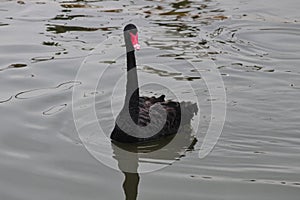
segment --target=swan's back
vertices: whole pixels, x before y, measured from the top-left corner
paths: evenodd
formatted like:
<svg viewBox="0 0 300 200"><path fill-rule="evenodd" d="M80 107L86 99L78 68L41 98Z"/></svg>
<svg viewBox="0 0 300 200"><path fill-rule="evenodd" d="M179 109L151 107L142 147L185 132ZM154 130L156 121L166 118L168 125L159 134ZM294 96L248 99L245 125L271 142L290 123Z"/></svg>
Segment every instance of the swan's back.
<svg viewBox="0 0 300 200"><path fill-rule="evenodd" d="M173 101L165 101L165 96L163 95L157 98L155 97L139 97L139 111L138 126L146 126L151 123L153 125L160 125L164 118L166 116L161 113L162 109L155 109L155 105L159 105L163 107L167 115L166 122L161 130L156 134L150 137L146 138L139 138L131 136L126 133L119 128L117 124L116 124L111 136L112 139L119 142L130 143L145 142L157 140L161 138L176 134L178 132L180 125L190 124L190 122L194 115L198 113L198 108L195 103L187 102L181 102L181 103ZM151 112L151 119L150 116L150 110Z"/></svg>

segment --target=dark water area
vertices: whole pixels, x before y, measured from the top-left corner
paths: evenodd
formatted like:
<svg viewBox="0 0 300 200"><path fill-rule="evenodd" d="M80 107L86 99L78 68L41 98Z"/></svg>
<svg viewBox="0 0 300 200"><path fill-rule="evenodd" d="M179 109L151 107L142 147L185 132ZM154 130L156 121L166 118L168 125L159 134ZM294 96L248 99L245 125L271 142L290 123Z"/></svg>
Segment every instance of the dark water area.
<svg viewBox="0 0 300 200"><path fill-rule="evenodd" d="M235 199L299 199L300 191L300 67L300 4L297 0L279 1L232 1L216 1L212 0L194 1L182 0L136 1L59 0L55 1L37 0L9 1L1 0L0 6L0 199L11 200L60 199L85 200L104 199L168 199L210 199L214 200ZM126 67L124 57L123 28L128 22L138 25L141 49L137 54L138 73L140 84L153 83L140 88L143 95L156 95L165 94L168 99L197 102L200 112L195 117L189 130L195 139L183 144L181 137L171 145L151 154L144 154L134 163L127 163L127 157L114 148L108 137L114 124L114 118L123 105ZM217 109L212 115L213 103L221 100L225 102L224 126L215 146L203 159L199 158L211 121L224 113ZM225 96L212 95L207 81L221 81ZM121 171L130 165L144 170L138 174ZM104 135L96 131L100 121ZM90 116L91 108L98 111ZM216 78L215 71L222 79Z"/></svg>

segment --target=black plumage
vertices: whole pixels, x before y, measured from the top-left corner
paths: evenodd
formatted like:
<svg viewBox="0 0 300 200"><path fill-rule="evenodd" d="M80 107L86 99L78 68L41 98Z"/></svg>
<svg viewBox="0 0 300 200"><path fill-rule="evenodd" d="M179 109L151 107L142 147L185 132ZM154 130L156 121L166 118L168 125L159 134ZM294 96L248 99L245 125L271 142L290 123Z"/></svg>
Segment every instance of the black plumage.
<svg viewBox="0 0 300 200"><path fill-rule="evenodd" d="M137 76L135 56L134 52L137 45L137 29L135 25L129 24L124 29L124 33L127 55L127 80L125 102L122 110L116 120L116 124L112 132L111 137L112 140L123 143L137 143L153 141L165 137L176 134L178 131L181 125L189 124L194 115L198 113L198 108L195 103L187 102L178 102L165 100L165 95L161 95L160 97L140 97ZM148 138L146 133L142 133L137 132L144 129L136 129L134 125L141 127L146 127L151 124L154 129L146 130L150 133ZM151 132L153 130L158 131L155 134ZM158 127L163 123L160 123L165 121L162 127ZM140 138L139 134L142 135Z"/></svg>

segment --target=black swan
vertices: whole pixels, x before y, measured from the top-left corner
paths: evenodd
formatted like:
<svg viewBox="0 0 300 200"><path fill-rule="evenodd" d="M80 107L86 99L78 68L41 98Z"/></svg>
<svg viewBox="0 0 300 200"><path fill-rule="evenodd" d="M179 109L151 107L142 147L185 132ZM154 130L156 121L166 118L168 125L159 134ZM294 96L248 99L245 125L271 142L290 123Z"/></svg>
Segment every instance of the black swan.
<svg viewBox="0 0 300 200"><path fill-rule="evenodd" d="M132 24L127 24L124 29L124 36L126 48L127 64L127 80L125 102L123 108L117 118L115 126L111 134L111 140L122 143L143 143L158 140L158 139L176 134L181 126L179 125L189 124L193 116L199 111L196 103L186 102L165 101L165 95L161 95L160 97L140 97L139 94L138 81L136 68L135 51L140 49L138 42L138 36L137 27ZM148 126L149 129L142 129Z"/></svg>

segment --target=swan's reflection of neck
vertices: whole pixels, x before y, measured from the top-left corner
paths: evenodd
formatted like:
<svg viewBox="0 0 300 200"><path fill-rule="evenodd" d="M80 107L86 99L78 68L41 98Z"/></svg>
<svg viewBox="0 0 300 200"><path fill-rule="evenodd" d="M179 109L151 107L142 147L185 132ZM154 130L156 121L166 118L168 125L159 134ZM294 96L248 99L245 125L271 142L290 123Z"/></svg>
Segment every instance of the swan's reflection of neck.
<svg viewBox="0 0 300 200"><path fill-rule="evenodd" d="M137 199L138 191L138 187L140 178L138 172L138 154L132 152L136 152L136 149L131 149L132 151L130 152L123 150L116 146L116 145L112 144L112 145L114 152L114 157L118 162L118 166L119 168L123 173L125 177L123 184L123 188L125 195L125 200L135 200Z"/></svg>
<svg viewBox="0 0 300 200"><path fill-rule="evenodd" d="M191 134L191 129L189 129L185 134L179 133L178 137L172 138L174 137L165 138L160 141L157 141L153 143L148 143L143 146L143 150L139 149L139 145L129 144L124 144L116 142L111 143L114 154L114 158L118 161L118 167L123 173L125 177L123 184L123 188L125 195L125 200L136 200L138 195L138 189L140 177L138 171L139 163L139 156L138 152L154 152L165 147L172 139L174 143L165 150L167 151L160 151L159 155L153 153L151 158L166 160L175 160L183 155L179 153L184 149L190 151L194 150L194 147L198 140L189 134ZM147 154L142 154L142 155L147 157Z"/></svg>
<svg viewBox="0 0 300 200"><path fill-rule="evenodd" d="M125 176L125 178L123 184L123 188L126 198L126 200L136 200L137 198L138 190L139 180L140 178L138 173L135 173L123 172Z"/></svg>

